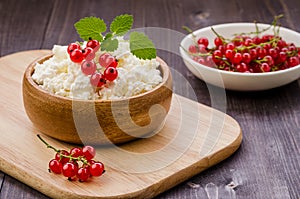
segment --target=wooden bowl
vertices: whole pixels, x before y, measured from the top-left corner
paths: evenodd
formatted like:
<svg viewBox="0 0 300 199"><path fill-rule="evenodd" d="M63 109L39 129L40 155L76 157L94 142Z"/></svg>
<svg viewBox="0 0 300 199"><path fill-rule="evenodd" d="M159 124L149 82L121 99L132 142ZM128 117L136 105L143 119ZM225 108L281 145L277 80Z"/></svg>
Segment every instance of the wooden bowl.
<svg viewBox="0 0 300 199"><path fill-rule="evenodd" d="M160 128L164 125L164 121L170 107L172 95L172 77L168 66L162 59L157 58L160 64L159 68L163 77L163 81L152 90L123 100L76 100L52 94L42 89L32 78L36 63L42 63L53 55L48 55L37 60L29 65L24 74L23 81L23 100L26 112L35 127L45 134L62 141L78 144L110 144L108 143L118 144L139 138L146 137L158 132Z"/></svg>

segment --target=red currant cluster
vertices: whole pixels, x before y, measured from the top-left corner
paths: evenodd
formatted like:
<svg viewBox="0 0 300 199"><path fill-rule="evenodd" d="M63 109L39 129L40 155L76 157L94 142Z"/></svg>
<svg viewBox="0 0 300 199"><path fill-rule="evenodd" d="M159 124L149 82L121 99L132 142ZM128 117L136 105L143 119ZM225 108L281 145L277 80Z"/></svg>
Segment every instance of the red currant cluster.
<svg viewBox="0 0 300 199"><path fill-rule="evenodd" d="M279 36L275 35L266 34L260 37L258 35L253 37L246 35L238 35L231 39L226 39L218 34L214 41L215 46L211 48L208 48L209 42L207 38L203 37L199 38L195 43L189 46L188 52L196 62L207 66L216 68L221 70L237 72L258 73L282 70L293 67L300 64L300 48L298 48L292 43L288 43Z"/></svg>
<svg viewBox="0 0 300 199"><path fill-rule="evenodd" d="M99 50L100 46L100 43L96 40L94 40L90 39L87 43L86 48L82 50L81 51L81 46L77 43L72 43L69 45L67 50L71 60L76 63L81 63L81 71L86 75L91 75L90 77L90 81L91 85L97 88L99 88L106 84L108 81L111 82L115 80L118 76L118 72L116 68L118 66L118 62L116 58L110 54L108 53L103 53L99 58L99 65L105 69L102 74L101 71L97 69L97 66L95 62L94 63L95 53Z"/></svg>
<svg viewBox="0 0 300 199"><path fill-rule="evenodd" d="M72 43L68 45L67 51L69 55L71 60L76 63L81 63L89 54L93 52L94 48L95 48L101 44L96 40L93 40L91 39L87 42L86 47L87 48L81 49L80 43Z"/></svg>
<svg viewBox="0 0 300 199"><path fill-rule="evenodd" d="M85 146L82 148L76 147L72 148L69 152L65 150L59 150L50 145L39 136L41 135L37 135L40 140L48 146L46 147L53 149L56 153L55 158L49 161L49 172L52 172L56 174L62 174L70 180L74 180L74 179L78 178L80 182L88 181L88 178L93 176L96 177L101 176L105 172L103 163L98 161L93 160L96 153L95 149L91 146Z"/></svg>
<svg viewBox="0 0 300 199"><path fill-rule="evenodd" d="M118 72L116 68L118 65L118 63L114 56L113 56L108 53L103 53L99 58L99 62L100 66L104 67L105 69L103 73L99 72L101 71L94 72L97 70L95 69L91 69L95 71L86 72L88 71L89 65L93 65L92 68L96 68L96 64L92 61L90 61L88 60L83 62L81 66L82 72L85 74L91 74L90 81L91 84L95 87L101 87L107 83L107 81L111 82L115 80L118 76Z"/></svg>

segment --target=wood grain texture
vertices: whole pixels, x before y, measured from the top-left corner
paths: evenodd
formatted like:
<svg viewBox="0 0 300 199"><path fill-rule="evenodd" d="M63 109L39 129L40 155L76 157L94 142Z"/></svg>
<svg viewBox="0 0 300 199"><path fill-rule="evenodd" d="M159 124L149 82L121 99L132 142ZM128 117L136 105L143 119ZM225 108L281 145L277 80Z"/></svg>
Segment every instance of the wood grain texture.
<svg viewBox="0 0 300 199"><path fill-rule="evenodd" d="M35 128L26 115L20 99L20 92L22 85L20 80L30 59L43 56L48 51L26 51L6 56L0 59L0 67L6 66L11 69L0 75L0 79L3 84L0 87L1 93L0 108L0 139L5 141L0 144L1 153L0 158L0 169L23 182L49 196L57 198L151 198L200 172L225 159L237 150L242 140L241 129L235 120L223 113L174 94L171 108L164 125L160 132L146 139L137 140L120 146L109 146L96 148L99 155L94 158L100 160L106 165L106 174L98 180L94 178L88 183L70 182L60 176L54 174L50 175L47 170L47 158L51 159L54 153L42 147L40 142L36 137L36 133L40 131ZM54 147L59 149L70 148L71 145L48 138ZM12 92L6 92L8 88ZM216 136L211 132L217 132ZM28 147L31 150L23 150Z"/></svg>
<svg viewBox="0 0 300 199"><path fill-rule="evenodd" d="M286 86L268 91L247 93L226 91L226 112L237 120L243 129L243 142L237 153L224 161L174 188L158 196L157 198L193 198L208 199L207 191L210 186L219 190L219 198L263 199L268 198L283 199L298 199L300 194L299 186L300 166L299 148L300 110L300 81L298 80ZM15 52L31 49L52 48L52 44L66 44L78 39L76 32L70 25L83 16L95 15L110 21L115 15L123 13L130 13L134 15L135 19L134 27L154 26L168 28L184 33L180 26L185 25L193 29L226 22L252 22L256 20L263 23L269 23L276 14L283 13L285 17L281 21L282 25L300 32L300 1L296 0L250 0L230 0L226 1L216 0L150 0L132 0L124 1L112 0L108 1L104 0L83 1L77 0L49 0L45 1L27 0L20 1L14 0L0 0L0 55L3 56ZM207 105L212 106L210 94L206 84L195 77L185 67L180 57L160 49L157 54L164 59L170 66L188 80L196 95L195 97L188 92L187 85L180 82L174 82L174 88L175 92ZM7 175L3 179L1 175L2 185L0 198L46 198L42 194L24 185ZM230 186L232 181L236 186Z"/></svg>

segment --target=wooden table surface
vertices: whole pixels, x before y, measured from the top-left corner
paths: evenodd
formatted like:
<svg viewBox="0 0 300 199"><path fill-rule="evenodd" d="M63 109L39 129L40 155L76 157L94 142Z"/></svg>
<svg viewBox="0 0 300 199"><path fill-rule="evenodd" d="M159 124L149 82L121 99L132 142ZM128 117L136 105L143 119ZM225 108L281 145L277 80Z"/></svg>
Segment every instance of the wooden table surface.
<svg viewBox="0 0 300 199"><path fill-rule="evenodd" d="M242 92L226 91L226 112L238 121L243 131L243 142L238 151L226 160L179 185L161 194L156 198L199 198L208 199L222 198L263 199L267 198L286 199L296 199L300 197L300 165L299 145L300 123L300 79L280 88L257 92ZM66 44L79 39L73 27L73 23L83 17L92 15L100 17L109 22L117 15L124 13L134 14L134 28L151 27L157 27L171 29L185 34L181 27L185 25L193 29L228 22L257 22L270 23L275 15L284 14L284 18L280 21L283 26L300 32L300 0L229 0L225 1L219 0L187 0L183 1L179 0L101 0L97 1L69 0L49 0L45 1L31 0L0 0L0 57L16 52L32 49L51 49L54 44ZM182 74L189 82L196 94L199 102L211 106L210 94L205 83L194 76L187 69L183 63L180 56L166 50L158 50L158 55L164 59L171 67ZM0 180L1 188L0 199L31 198L49 198L44 195L0 171ZM187 96L186 87L175 80L175 92ZM218 190L218 196L214 196L211 190ZM232 190L228 195L228 188Z"/></svg>

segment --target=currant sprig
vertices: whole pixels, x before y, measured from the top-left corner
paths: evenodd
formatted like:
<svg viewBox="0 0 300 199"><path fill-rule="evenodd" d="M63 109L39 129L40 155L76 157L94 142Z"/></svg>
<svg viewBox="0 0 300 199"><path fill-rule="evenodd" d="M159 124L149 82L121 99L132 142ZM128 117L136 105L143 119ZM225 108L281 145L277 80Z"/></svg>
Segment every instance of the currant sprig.
<svg viewBox="0 0 300 199"><path fill-rule="evenodd" d="M100 176L105 172L103 163L98 161L93 160L96 154L96 150L91 146L85 146L82 148L76 147L72 148L69 152L65 150L56 149L56 148L49 144L38 134L37 137L49 148L56 152L54 159L49 161L49 172L52 172L56 174L62 174L70 180L74 180L77 177L81 183L82 182L87 181L90 177L94 176L96 177Z"/></svg>
<svg viewBox="0 0 300 199"><path fill-rule="evenodd" d="M101 68L98 68L94 60L95 54L100 48L100 43L96 40L92 40L91 38L87 43L85 48L81 51L81 46L77 43L73 43L69 44L67 50L72 61L77 63L81 63L81 69L82 73L90 77L90 81L91 85L97 89L101 88L106 84L115 80L118 76L118 72L116 68L118 65L118 61L115 57L108 53L104 53L100 55L98 62Z"/></svg>
<svg viewBox="0 0 300 199"><path fill-rule="evenodd" d="M190 45L188 49L182 48L197 62L204 65L222 70L237 72L257 73L281 70L293 67L300 64L300 48L295 46L293 43L288 43L279 36L279 32L280 26L277 21L284 15L280 15L275 17L270 26L261 30L260 30L255 22L256 31L247 33L236 33L232 39L226 38L219 34L212 28L211 29L216 36L214 40L214 46L210 48L208 47L209 43L208 39L205 37L196 38L194 34L192 34L194 44ZM266 34L259 36L273 27L274 34ZM185 29L189 31L191 29Z"/></svg>

